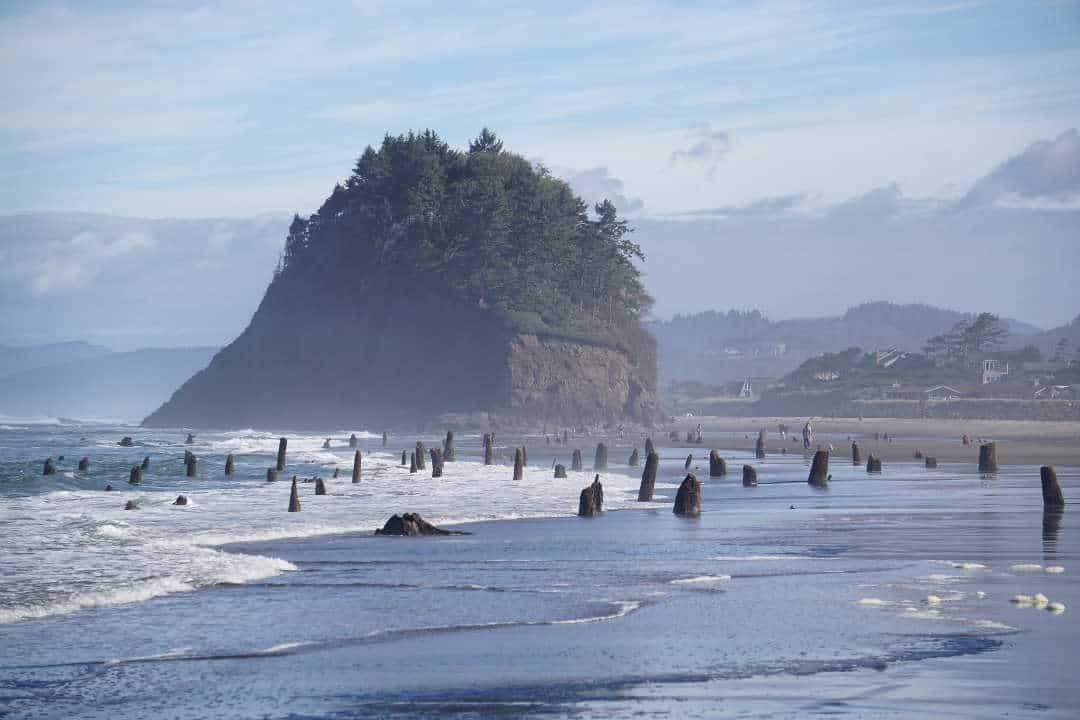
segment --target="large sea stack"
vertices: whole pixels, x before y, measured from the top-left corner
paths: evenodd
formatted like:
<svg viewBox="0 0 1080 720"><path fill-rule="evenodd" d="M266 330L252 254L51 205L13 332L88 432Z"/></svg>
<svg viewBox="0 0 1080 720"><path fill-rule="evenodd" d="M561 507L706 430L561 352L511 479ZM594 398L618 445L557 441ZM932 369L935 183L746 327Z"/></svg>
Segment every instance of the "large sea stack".
<svg viewBox="0 0 1080 720"><path fill-rule="evenodd" d="M261 427L280 422L285 407L289 426L300 429L378 423L412 426L451 413L479 424L492 412L502 420L567 426L634 421L650 425L657 417L655 342L639 322L650 303L635 265L642 254L610 201L589 208L565 182L506 149L486 130L465 150L452 149L431 131L384 137L381 147L364 149L349 176L312 216L293 218L275 274L247 329L143 422L149 427Z"/></svg>

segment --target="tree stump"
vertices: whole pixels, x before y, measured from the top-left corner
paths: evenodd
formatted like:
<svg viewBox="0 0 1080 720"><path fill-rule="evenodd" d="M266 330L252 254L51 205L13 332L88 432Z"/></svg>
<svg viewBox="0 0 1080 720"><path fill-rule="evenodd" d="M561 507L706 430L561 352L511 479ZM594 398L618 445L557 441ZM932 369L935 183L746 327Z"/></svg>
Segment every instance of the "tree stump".
<svg viewBox="0 0 1080 720"><path fill-rule="evenodd" d="M356 434L352 433L349 439L349 445L350 449L354 449L358 447L358 440ZM383 446L385 446L386 437L384 432L383 442Z"/></svg>
<svg viewBox="0 0 1080 720"><path fill-rule="evenodd" d="M326 495L326 489L324 481L321 477L316 477L314 482L315 486L315 495Z"/></svg>
<svg viewBox="0 0 1080 720"><path fill-rule="evenodd" d="M233 454L228 454L226 459L224 472L226 476L234 474L235 470L235 463Z"/></svg>
<svg viewBox="0 0 1080 720"><path fill-rule="evenodd" d="M445 462L453 462L456 458L456 453L454 441L454 435L453 431L448 430L446 436L442 453L442 460Z"/></svg>
<svg viewBox="0 0 1080 720"><path fill-rule="evenodd" d="M410 468L409 473L417 473L418 469L416 461L416 455L415 451L409 453Z"/></svg>
<svg viewBox="0 0 1080 720"><path fill-rule="evenodd" d="M150 464L150 458L149 456L145 456L142 462L141 467L144 471L148 469Z"/></svg>
<svg viewBox="0 0 1080 720"><path fill-rule="evenodd" d="M1040 471L1044 509L1056 510L1060 510L1064 508L1065 502L1062 491L1057 478L1054 466L1046 465L1041 467Z"/></svg>
<svg viewBox="0 0 1080 720"><path fill-rule="evenodd" d="M182 494L177 496L176 500L174 501L173 505L180 506L184 506L188 505L188 498Z"/></svg>
<svg viewBox="0 0 1080 720"><path fill-rule="evenodd" d="M647 459L649 453L656 451L650 436L645 439L645 449L644 453Z"/></svg>
<svg viewBox="0 0 1080 720"><path fill-rule="evenodd" d="M522 448L515 448L515 454L513 474L513 480L518 481L523 480L524 462Z"/></svg>
<svg viewBox="0 0 1080 720"><path fill-rule="evenodd" d="M417 440L415 448L415 456L417 469L422 470L426 469L426 462L425 458L426 452L425 448L422 442L418 441Z"/></svg>
<svg viewBox="0 0 1080 720"><path fill-rule="evenodd" d="M437 478L441 477L443 472L443 463L444 461L442 453L438 448L432 448L430 452L432 468L432 477Z"/></svg>
<svg viewBox="0 0 1080 720"><path fill-rule="evenodd" d="M684 470L689 470L693 462L693 456L691 452L687 457L684 463Z"/></svg>
<svg viewBox="0 0 1080 720"><path fill-rule="evenodd" d="M582 453L580 449L574 449L572 455L572 460L571 469L575 471L582 471Z"/></svg>
<svg viewBox="0 0 1080 720"><path fill-rule="evenodd" d="M979 455L978 470L982 473L994 473L998 472L998 466L996 450L996 443L991 442L980 445L979 450Z"/></svg>
<svg viewBox="0 0 1080 720"><path fill-rule="evenodd" d="M51 475L56 473L56 468L52 457L48 457L44 463L43 471L43 475Z"/></svg>
<svg viewBox="0 0 1080 720"><path fill-rule="evenodd" d="M528 467L528 460L527 449L525 445L521 446L522 462L523 467Z"/></svg>
<svg viewBox="0 0 1080 720"><path fill-rule="evenodd" d="M743 487L756 487L758 484L756 469L750 465L744 464L742 467L742 483Z"/></svg>
<svg viewBox="0 0 1080 720"><path fill-rule="evenodd" d="M401 466L406 466L407 464L407 454L406 450L402 450L401 459L401 463L400 461Z"/></svg>
<svg viewBox="0 0 1080 720"><path fill-rule="evenodd" d="M685 517L695 517L701 514L701 484L693 473L688 473L678 489L673 510L674 514Z"/></svg>
<svg viewBox="0 0 1080 720"><path fill-rule="evenodd" d="M286 466L286 460L287 438L283 437L279 439L279 445L277 453L276 468L278 472L284 471Z"/></svg>
<svg viewBox="0 0 1080 720"><path fill-rule="evenodd" d="M131 468L129 475L129 483L134 485L141 484L142 480L142 472L140 467L136 465Z"/></svg>
<svg viewBox="0 0 1080 720"><path fill-rule="evenodd" d="M639 464L639 454L637 448L634 448L629 458L628 463L628 467L637 467Z"/></svg>
<svg viewBox="0 0 1080 720"><path fill-rule="evenodd" d="M868 457L866 468L867 473L881 473L881 459L871 453Z"/></svg>
<svg viewBox="0 0 1080 720"><path fill-rule="evenodd" d="M852 465L862 465L860 448L857 442L853 441L851 445Z"/></svg>
<svg viewBox="0 0 1080 720"><path fill-rule="evenodd" d="M925 468L929 469L933 469L938 467L938 462L936 458L929 456L924 456L924 462Z"/></svg>
<svg viewBox="0 0 1080 720"><path fill-rule="evenodd" d="M78 466L78 470L84 472L89 470L89 462L88 457L84 457L79 460Z"/></svg>
<svg viewBox="0 0 1080 720"><path fill-rule="evenodd" d="M594 471L599 472L606 471L608 462L608 450L605 444L602 442L597 444L594 460Z"/></svg>
<svg viewBox="0 0 1080 720"><path fill-rule="evenodd" d="M603 500L603 489L599 478L599 474L596 474L593 482L587 487L582 490L580 494L578 516L587 518L599 516L602 512Z"/></svg>
<svg viewBox="0 0 1080 720"><path fill-rule="evenodd" d="M765 442L764 431L759 431L759 433L755 445L755 455L756 459L765 459Z"/></svg>
<svg viewBox="0 0 1080 720"><path fill-rule="evenodd" d="M726 475L726 462L720 455L716 449L710 451L709 458L709 477L721 477Z"/></svg>
<svg viewBox="0 0 1080 720"><path fill-rule="evenodd" d="M566 467L562 464L556 464L554 468L554 478L561 479L565 479L567 476Z"/></svg>
<svg viewBox="0 0 1080 720"><path fill-rule="evenodd" d="M389 435L387 431L384 430L382 433L382 437L381 441L382 443L382 447L387 447Z"/></svg>
<svg viewBox="0 0 1080 720"><path fill-rule="evenodd" d="M814 487L823 488L827 487L828 483L828 469L829 453L825 450L817 450L814 455L807 483Z"/></svg>
<svg viewBox="0 0 1080 720"><path fill-rule="evenodd" d="M654 450L647 455L644 469L639 489L638 501L647 502L652 501L653 497L658 466L659 459L657 454Z"/></svg>
<svg viewBox="0 0 1080 720"><path fill-rule="evenodd" d="M288 512L301 512L301 506L298 489L297 480L294 476L292 481L289 504L288 507Z"/></svg>
<svg viewBox="0 0 1080 720"><path fill-rule="evenodd" d="M193 454L189 454L186 464L186 477L195 477L197 473L197 457Z"/></svg>
<svg viewBox="0 0 1080 720"><path fill-rule="evenodd" d="M272 482L277 480L277 472L275 468L267 468L266 475L266 482Z"/></svg>

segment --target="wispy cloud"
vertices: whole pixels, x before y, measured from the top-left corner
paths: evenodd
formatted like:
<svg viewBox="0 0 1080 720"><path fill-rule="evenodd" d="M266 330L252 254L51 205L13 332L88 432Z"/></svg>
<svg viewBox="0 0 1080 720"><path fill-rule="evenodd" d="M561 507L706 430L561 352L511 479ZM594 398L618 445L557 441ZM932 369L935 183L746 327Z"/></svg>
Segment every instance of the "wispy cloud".
<svg viewBox="0 0 1080 720"><path fill-rule="evenodd" d="M691 127L686 133L686 145L675 150L671 153L669 161L673 166L682 164L702 167L705 171L707 176L711 178L715 173L720 162L732 149L732 142L728 133L711 127L710 123L706 122Z"/></svg>

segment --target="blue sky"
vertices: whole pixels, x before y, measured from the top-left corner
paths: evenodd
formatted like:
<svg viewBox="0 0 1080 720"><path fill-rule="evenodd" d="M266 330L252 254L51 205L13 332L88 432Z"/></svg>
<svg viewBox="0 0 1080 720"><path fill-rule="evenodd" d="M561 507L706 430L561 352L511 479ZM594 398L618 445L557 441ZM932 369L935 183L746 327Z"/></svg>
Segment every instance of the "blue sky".
<svg viewBox="0 0 1080 720"><path fill-rule="evenodd" d="M464 145L484 124L493 127L516 150L569 178L626 195L625 207L640 215L664 216L794 195L808 208L821 208L894 183L909 198L957 198L994 167L1031 144L1080 125L1080 3L1069 1L908 0L903 2L635 3L392 2L268 3L241 0L218 3L5 3L1 12L0 213L39 210L81 210L150 217L243 216L265 211L312 212L364 147L386 133L432 126L453 144Z"/></svg>

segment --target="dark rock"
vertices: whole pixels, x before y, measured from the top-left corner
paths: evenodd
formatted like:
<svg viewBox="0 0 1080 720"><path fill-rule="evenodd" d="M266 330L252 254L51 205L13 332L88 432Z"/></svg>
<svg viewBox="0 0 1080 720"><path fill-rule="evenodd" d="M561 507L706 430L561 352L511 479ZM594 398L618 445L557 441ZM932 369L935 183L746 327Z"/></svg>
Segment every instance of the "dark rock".
<svg viewBox="0 0 1080 720"><path fill-rule="evenodd" d="M565 465L561 464L556 464L554 468L554 478L566 478L567 474Z"/></svg>
<svg viewBox="0 0 1080 720"><path fill-rule="evenodd" d="M454 434L452 430L448 430L446 436L442 453L442 462L452 462L456 460L456 452L454 440Z"/></svg>
<svg viewBox="0 0 1080 720"><path fill-rule="evenodd" d="M926 468L931 469L938 467L938 462L936 458L928 456L924 456L924 463Z"/></svg>
<svg viewBox="0 0 1080 720"><path fill-rule="evenodd" d="M673 510L675 515L687 517L695 517L701 514L701 484L693 473L688 473L678 489Z"/></svg>
<svg viewBox="0 0 1080 720"><path fill-rule="evenodd" d="M276 470L280 472L284 471L286 466L287 438L281 437L279 440L279 444L276 461ZM327 439L327 444L323 446L328 448L329 439Z"/></svg>
<svg viewBox="0 0 1080 720"><path fill-rule="evenodd" d="M88 457L82 457L78 463L78 470L84 472L89 470L89 462Z"/></svg>
<svg viewBox="0 0 1080 720"><path fill-rule="evenodd" d="M324 442L322 446L323 449L330 449L331 447L331 438L327 437L324 441ZM279 450L279 456L280 454L280 448Z"/></svg>
<svg viewBox="0 0 1080 720"><path fill-rule="evenodd" d="M104 489L106 491L112 491L115 489L110 485L112 484L107 484Z"/></svg>
<svg viewBox="0 0 1080 720"><path fill-rule="evenodd" d="M572 453L572 458L571 469L575 471L579 471L583 469L582 466L582 453L580 449L574 449Z"/></svg>
<svg viewBox="0 0 1080 720"><path fill-rule="evenodd" d="M437 448L431 448L430 453L432 468L432 477L437 478L441 477L443 472L443 465L444 461L442 452Z"/></svg>
<svg viewBox="0 0 1080 720"><path fill-rule="evenodd" d="M288 512L301 512L301 506L298 489L297 481L294 475L291 486L290 497L288 508Z"/></svg>
<svg viewBox="0 0 1080 720"><path fill-rule="evenodd" d="M317 477L314 479L315 489L314 495L326 495L326 489L324 481L321 477Z"/></svg>
<svg viewBox="0 0 1080 720"><path fill-rule="evenodd" d="M180 506L184 506L188 505L188 498L182 494L177 496L177 497L173 504Z"/></svg>
<svg viewBox="0 0 1080 720"><path fill-rule="evenodd" d="M638 449L634 448L629 458L628 463L628 467L636 467L640 464Z"/></svg>
<svg viewBox="0 0 1080 720"><path fill-rule="evenodd" d="M862 465L860 448L857 442L852 442L851 446L852 464L855 465Z"/></svg>
<svg viewBox="0 0 1080 720"><path fill-rule="evenodd" d="M357 483L361 481L362 463L362 456L361 451L357 450L354 454L354 458L351 476L352 483ZM403 454L402 460L404 465L404 452Z"/></svg>
<svg viewBox="0 0 1080 720"><path fill-rule="evenodd" d="M43 475L51 475L57 473L56 468L52 457L48 457L44 463L43 470Z"/></svg>
<svg viewBox="0 0 1080 720"><path fill-rule="evenodd" d="M518 481L523 479L524 466L522 448L518 447L515 452L513 475L513 480Z"/></svg>
<svg viewBox="0 0 1080 720"><path fill-rule="evenodd" d="M725 460L721 457L717 450L710 450L709 459L709 477L720 477L725 476L727 472Z"/></svg>
<svg viewBox="0 0 1080 720"><path fill-rule="evenodd" d="M273 482L277 480L278 474L276 468L267 468L266 475L266 482Z"/></svg>
<svg viewBox="0 0 1080 720"><path fill-rule="evenodd" d="M579 503L578 517L595 517L599 516L603 509L603 488L599 478L599 474L597 474L592 483L581 491Z"/></svg>
<svg viewBox="0 0 1080 720"><path fill-rule="evenodd" d="M124 510L134 510L138 509L137 503L133 500L129 500L125 505Z"/></svg>
<svg viewBox="0 0 1080 720"><path fill-rule="evenodd" d="M881 473L881 459L871 453L868 457L866 467L866 471L869 473Z"/></svg>
<svg viewBox="0 0 1080 720"><path fill-rule="evenodd" d="M978 470L982 473L994 473L998 472L998 465L996 451L996 443L991 442L980 445L979 450L979 457Z"/></svg>
<svg viewBox="0 0 1080 720"><path fill-rule="evenodd" d="M756 470L753 466L744 464L742 468L742 483L743 487L755 487L758 485L757 474Z"/></svg>
<svg viewBox="0 0 1080 720"><path fill-rule="evenodd" d="M228 454L226 459L224 472L226 476L234 474L235 470L235 463L233 454Z"/></svg>
<svg viewBox="0 0 1080 720"><path fill-rule="evenodd" d="M129 475L129 483L134 485L137 484L141 484L142 480L142 472L140 466L135 466L131 468Z"/></svg>
<svg viewBox="0 0 1080 720"><path fill-rule="evenodd" d="M653 497L659 460L658 455L654 450L647 455L645 464L639 489L638 501L647 502L652 501Z"/></svg>
<svg viewBox="0 0 1080 720"><path fill-rule="evenodd" d="M825 450L817 450L814 455L810 471L808 478L808 482L811 486L821 488L827 487L828 483L828 469L829 453Z"/></svg>
<svg viewBox="0 0 1080 720"><path fill-rule="evenodd" d="M606 471L608 462L608 450L605 444L602 442L597 444L594 460L594 471L599 472Z"/></svg>
<svg viewBox="0 0 1080 720"><path fill-rule="evenodd" d="M424 520L418 513L406 513L402 515L395 514L386 522L382 528L375 531L375 535L392 536L433 536L466 535L470 533L459 531L446 530L433 525Z"/></svg>
<svg viewBox="0 0 1080 720"><path fill-rule="evenodd" d="M118 443L119 446L126 447L132 447L134 443L130 436L124 436Z"/></svg>
<svg viewBox="0 0 1080 720"><path fill-rule="evenodd" d="M1054 467L1049 465L1041 466L1040 471L1044 509L1061 509L1065 507L1065 502L1061 488L1056 475L1056 471Z"/></svg>

